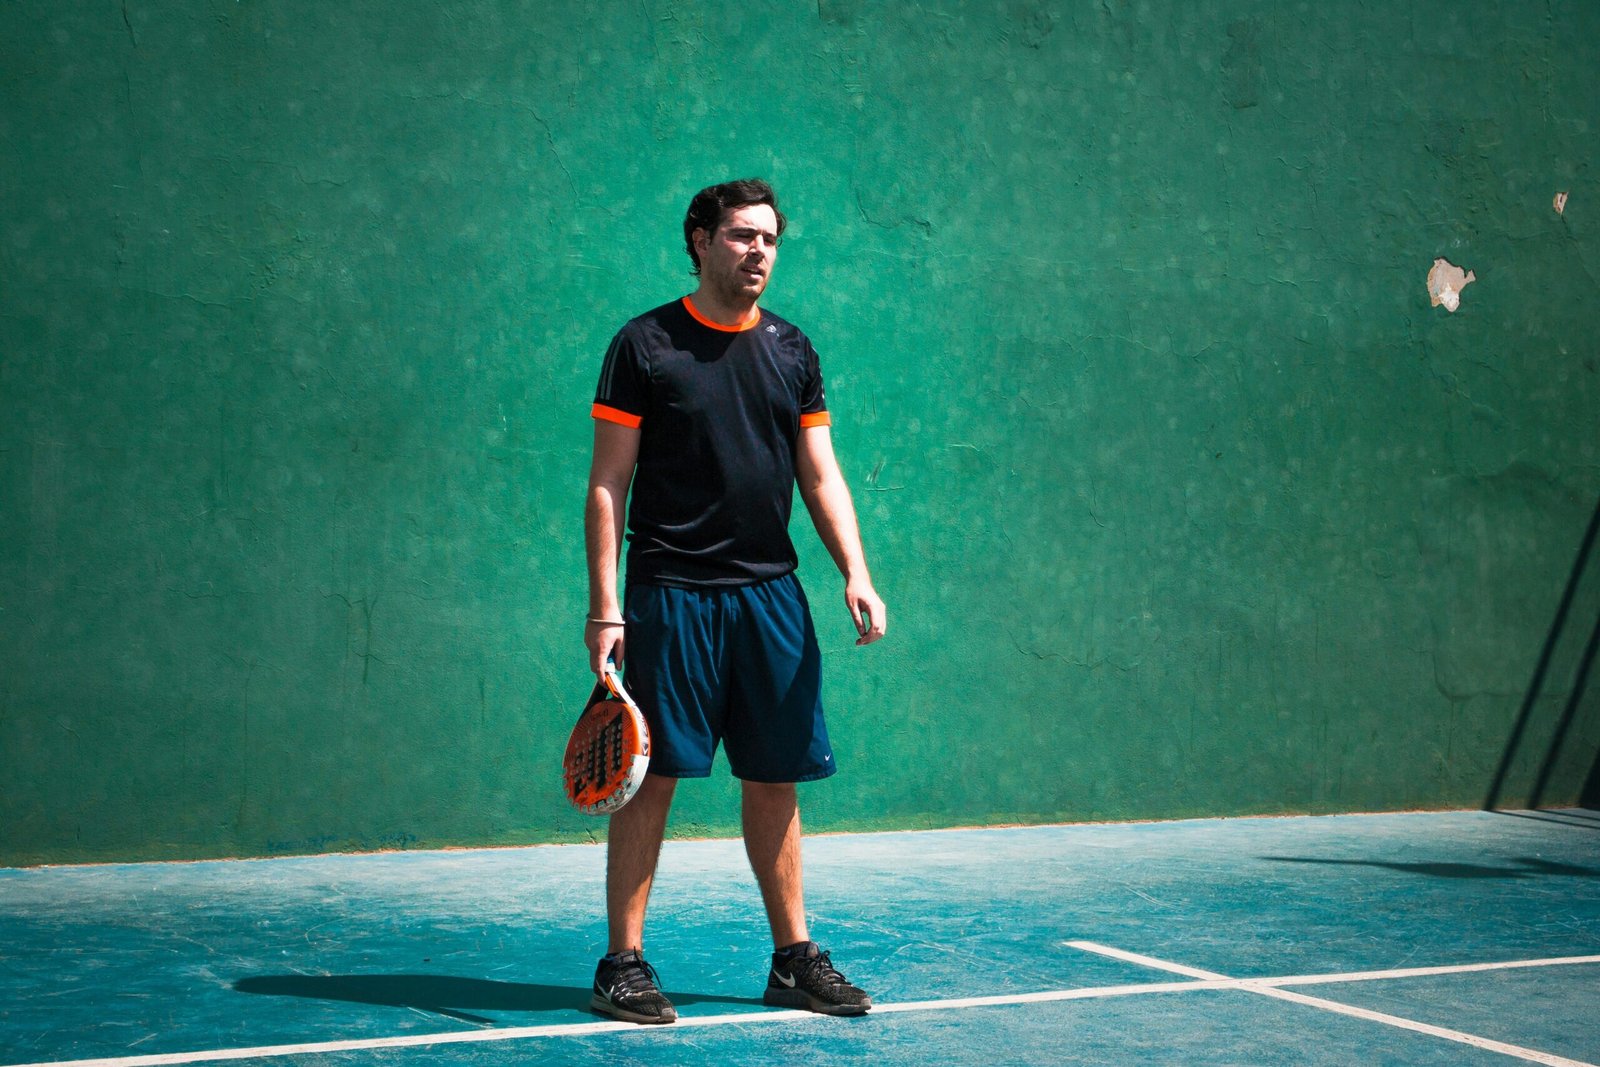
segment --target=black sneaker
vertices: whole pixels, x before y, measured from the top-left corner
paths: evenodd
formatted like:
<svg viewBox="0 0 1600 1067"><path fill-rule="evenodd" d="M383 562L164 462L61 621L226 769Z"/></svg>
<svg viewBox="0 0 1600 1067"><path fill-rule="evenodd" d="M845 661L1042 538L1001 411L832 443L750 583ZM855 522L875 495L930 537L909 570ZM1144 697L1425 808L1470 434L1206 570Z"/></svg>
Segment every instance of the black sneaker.
<svg viewBox="0 0 1600 1067"><path fill-rule="evenodd" d="M766 1005L799 1008L829 1015L851 1016L865 1014L872 1006L870 998L864 991L849 984L843 975L832 966L829 953L821 951L814 942L806 942L802 951L785 959L775 952L763 1000Z"/></svg>
<svg viewBox="0 0 1600 1067"><path fill-rule="evenodd" d="M653 967L645 961L639 951L631 950L618 954L612 961L602 958L597 966L590 1006L592 1010L623 1021L645 1024L673 1023L677 1017L675 1008L656 986L659 980Z"/></svg>

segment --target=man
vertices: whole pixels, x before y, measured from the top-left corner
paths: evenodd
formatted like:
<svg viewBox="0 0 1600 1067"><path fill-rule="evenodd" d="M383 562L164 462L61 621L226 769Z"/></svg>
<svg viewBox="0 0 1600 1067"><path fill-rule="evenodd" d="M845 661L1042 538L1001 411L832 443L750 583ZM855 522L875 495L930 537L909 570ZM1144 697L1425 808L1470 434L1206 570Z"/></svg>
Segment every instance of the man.
<svg viewBox="0 0 1600 1067"><path fill-rule="evenodd" d="M607 868L608 951L597 967L591 1006L600 1013L639 1023L672 1023L677 1015L641 952L645 911L677 778L708 777L719 742L742 784L742 834L768 917L775 948L764 1002L840 1015L864 1014L872 1004L809 938L804 913L797 783L826 777L835 771L820 702L820 655L807 602L793 573L798 561L786 529L796 485L819 534L845 579L845 601L863 646L884 636L887 616L867 570L850 495L833 453L818 357L808 339L789 322L756 306L771 276L786 220L768 183L749 179L709 187L694 196L684 222L685 243L700 283L691 295L631 320L615 337L604 361L594 405L595 445L585 513L590 602L585 638L593 671L625 660L627 683L648 719L653 738L650 771L632 802L611 816ZM617 571L629 485L625 604L618 602Z"/></svg>

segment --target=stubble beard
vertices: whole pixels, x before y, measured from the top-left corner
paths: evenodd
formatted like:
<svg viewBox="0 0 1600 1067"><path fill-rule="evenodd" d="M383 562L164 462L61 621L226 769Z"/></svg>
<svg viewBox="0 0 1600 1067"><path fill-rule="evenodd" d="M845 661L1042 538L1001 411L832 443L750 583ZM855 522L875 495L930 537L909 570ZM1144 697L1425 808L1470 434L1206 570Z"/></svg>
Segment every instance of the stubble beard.
<svg viewBox="0 0 1600 1067"><path fill-rule="evenodd" d="M754 280L747 280L741 267L735 266L729 273L714 280L714 288L719 299L728 304L755 303L763 293L770 275L764 274Z"/></svg>

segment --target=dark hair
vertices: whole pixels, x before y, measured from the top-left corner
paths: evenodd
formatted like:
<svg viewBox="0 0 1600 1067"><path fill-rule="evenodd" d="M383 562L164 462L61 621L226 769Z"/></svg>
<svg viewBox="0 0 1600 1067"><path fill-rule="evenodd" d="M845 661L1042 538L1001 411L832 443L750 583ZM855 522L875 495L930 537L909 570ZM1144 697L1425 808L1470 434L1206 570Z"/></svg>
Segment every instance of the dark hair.
<svg viewBox="0 0 1600 1067"><path fill-rule="evenodd" d="M699 228L712 235L730 210L763 203L772 208L776 216L777 233L780 238L788 225L786 217L778 207L776 193L765 180L753 178L722 183L703 189L694 196L686 214L683 225L686 248L694 264L692 272L695 276L700 274L700 260L694 246L693 233Z"/></svg>

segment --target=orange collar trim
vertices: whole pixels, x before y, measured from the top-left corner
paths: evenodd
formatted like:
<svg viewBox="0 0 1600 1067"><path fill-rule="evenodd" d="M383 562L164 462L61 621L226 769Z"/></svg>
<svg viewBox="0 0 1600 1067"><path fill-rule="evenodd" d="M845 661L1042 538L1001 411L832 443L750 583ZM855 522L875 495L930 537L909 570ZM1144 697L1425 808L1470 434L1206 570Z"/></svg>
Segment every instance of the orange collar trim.
<svg viewBox="0 0 1600 1067"><path fill-rule="evenodd" d="M693 319L706 327L723 332L740 332L750 329L759 324L761 316L760 308L752 308L751 314L738 325L726 325L713 321L701 313L688 295L681 299L685 307Z"/></svg>

